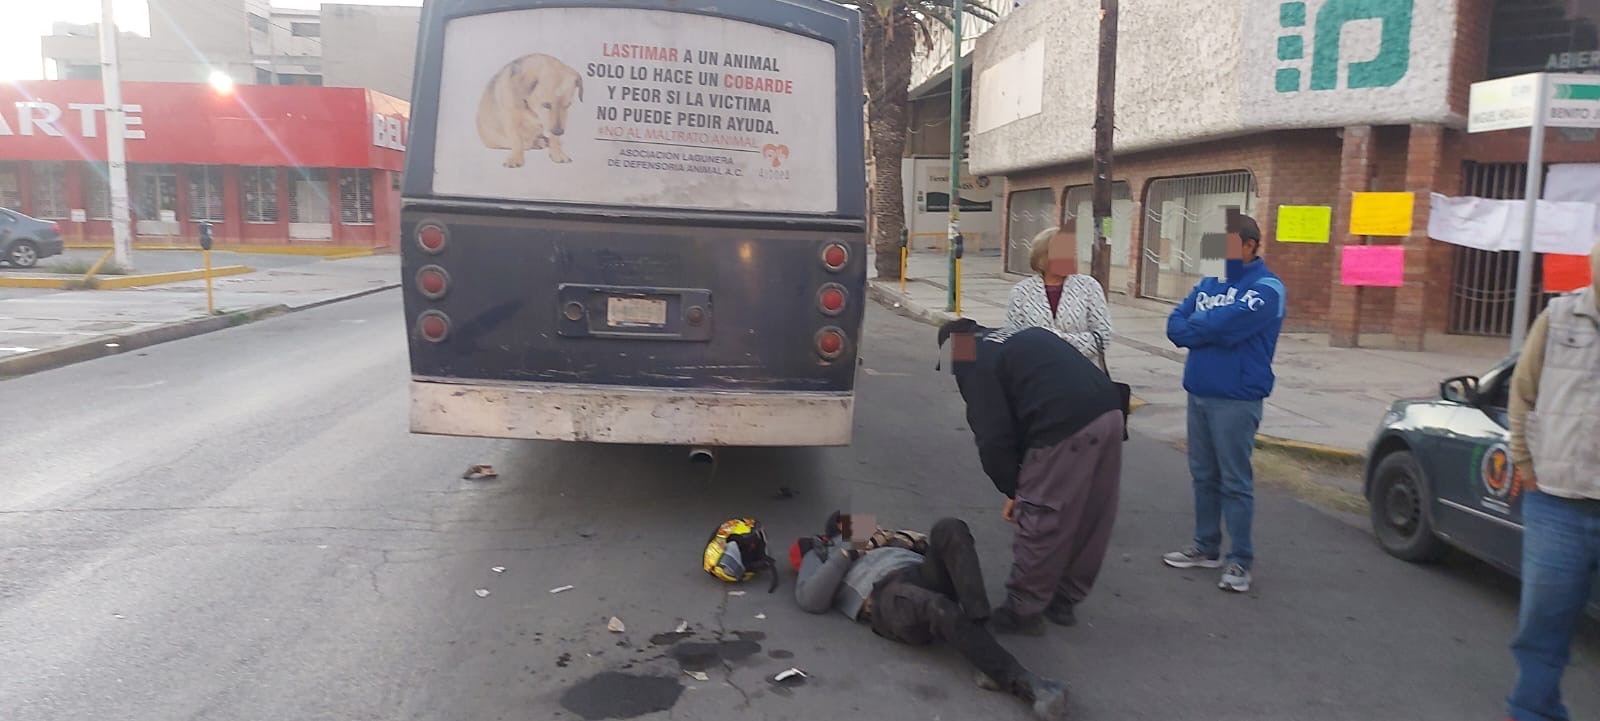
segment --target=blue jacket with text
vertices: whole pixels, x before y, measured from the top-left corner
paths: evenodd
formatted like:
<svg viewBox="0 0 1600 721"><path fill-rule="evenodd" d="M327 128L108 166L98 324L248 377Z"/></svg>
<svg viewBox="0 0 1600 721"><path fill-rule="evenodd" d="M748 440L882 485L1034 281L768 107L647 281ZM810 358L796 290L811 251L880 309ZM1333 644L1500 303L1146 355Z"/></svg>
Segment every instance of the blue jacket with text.
<svg viewBox="0 0 1600 721"><path fill-rule="evenodd" d="M1272 367L1277 341L1286 311L1286 290L1281 282L1259 258L1249 263L1229 262L1228 280L1211 277L1203 279L1168 317L1167 337L1177 346L1189 349L1183 379L1184 390L1197 396L1246 400L1259 400L1271 395L1275 379Z"/></svg>

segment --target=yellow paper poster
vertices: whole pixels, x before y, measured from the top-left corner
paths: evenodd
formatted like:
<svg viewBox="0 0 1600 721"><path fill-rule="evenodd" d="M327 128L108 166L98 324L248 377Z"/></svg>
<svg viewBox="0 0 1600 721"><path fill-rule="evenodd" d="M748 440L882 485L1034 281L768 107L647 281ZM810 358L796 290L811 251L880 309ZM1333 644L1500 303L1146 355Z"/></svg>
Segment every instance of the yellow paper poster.
<svg viewBox="0 0 1600 721"><path fill-rule="evenodd" d="M1350 234L1357 236L1373 236L1402 237L1411 235L1414 200L1414 194L1409 192L1355 192L1353 196L1350 214Z"/></svg>
<svg viewBox="0 0 1600 721"><path fill-rule="evenodd" d="M1281 205L1278 209L1275 239L1279 242L1310 243L1329 243L1332 208L1327 206L1299 206Z"/></svg>

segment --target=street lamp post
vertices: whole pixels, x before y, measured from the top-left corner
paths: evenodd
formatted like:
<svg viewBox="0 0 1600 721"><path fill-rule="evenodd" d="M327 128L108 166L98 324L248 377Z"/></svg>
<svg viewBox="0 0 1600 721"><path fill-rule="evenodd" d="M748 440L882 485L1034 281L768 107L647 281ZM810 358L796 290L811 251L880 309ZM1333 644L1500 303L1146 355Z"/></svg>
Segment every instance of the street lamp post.
<svg viewBox="0 0 1600 721"><path fill-rule="evenodd" d="M113 0L101 0L102 20L99 30L101 69L106 117L107 157L111 220L113 232L113 253L115 262L124 269L132 270L129 188L127 178L125 143L126 118L120 92L119 69L116 40L116 28L113 11Z"/></svg>
<svg viewBox="0 0 1600 721"><path fill-rule="evenodd" d="M960 234L961 160L963 152L962 133L962 77L961 60L963 35L962 30L963 0L953 0L952 7L953 57L951 75L949 221L947 239L948 250L947 311L960 314L960 262L963 251L963 242Z"/></svg>

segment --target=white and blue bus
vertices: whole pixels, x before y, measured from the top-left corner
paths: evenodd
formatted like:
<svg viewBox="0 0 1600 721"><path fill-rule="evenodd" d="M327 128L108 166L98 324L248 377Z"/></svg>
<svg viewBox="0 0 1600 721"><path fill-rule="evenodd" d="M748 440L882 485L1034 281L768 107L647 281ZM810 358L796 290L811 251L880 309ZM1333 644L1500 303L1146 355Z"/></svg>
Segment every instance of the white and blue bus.
<svg viewBox="0 0 1600 721"><path fill-rule="evenodd" d="M419 433L482 437L709 446L824 446L850 443L867 262L861 30L857 11L822 0L634 0L430 0L423 10L402 210L404 302L410 341L411 429Z"/></svg>

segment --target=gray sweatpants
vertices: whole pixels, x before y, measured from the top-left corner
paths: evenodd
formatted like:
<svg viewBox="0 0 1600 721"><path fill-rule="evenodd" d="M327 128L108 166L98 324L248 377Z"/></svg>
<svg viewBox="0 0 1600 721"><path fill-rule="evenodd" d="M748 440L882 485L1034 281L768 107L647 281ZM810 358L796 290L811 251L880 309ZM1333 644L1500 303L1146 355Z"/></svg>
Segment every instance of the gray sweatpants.
<svg viewBox="0 0 1600 721"><path fill-rule="evenodd" d="M1014 564L1007 584L1008 604L1021 615L1039 614L1056 596L1075 604L1086 598L1102 565L1116 517L1122 460L1123 422L1121 410L1105 413L1076 434L1050 447L1030 449L1025 456L1018 477L1016 521L1017 531L1013 547Z"/></svg>

